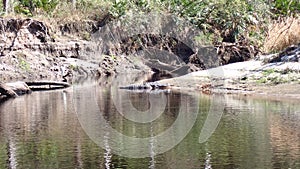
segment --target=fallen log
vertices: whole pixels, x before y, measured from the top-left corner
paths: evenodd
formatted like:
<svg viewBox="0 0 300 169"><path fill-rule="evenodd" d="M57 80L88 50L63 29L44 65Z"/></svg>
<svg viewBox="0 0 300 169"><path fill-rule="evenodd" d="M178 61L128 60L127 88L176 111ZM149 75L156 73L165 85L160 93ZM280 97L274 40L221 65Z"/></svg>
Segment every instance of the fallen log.
<svg viewBox="0 0 300 169"><path fill-rule="evenodd" d="M20 95L30 93L31 91L29 87L28 87L26 83L22 82L16 82L12 83L5 83L7 84L1 83L0 86L0 90L1 96L12 97L16 97Z"/></svg>
<svg viewBox="0 0 300 169"><path fill-rule="evenodd" d="M17 97L18 95L11 89L7 86L5 84L1 83L0 86L0 96L3 97L3 96L6 97Z"/></svg>
<svg viewBox="0 0 300 169"><path fill-rule="evenodd" d="M47 81L36 81L34 82L22 82L4 83L0 83L0 97L5 97L7 98L16 97L20 95L31 93L32 91L51 90L66 88L70 86L70 84L65 82Z"/></svg>

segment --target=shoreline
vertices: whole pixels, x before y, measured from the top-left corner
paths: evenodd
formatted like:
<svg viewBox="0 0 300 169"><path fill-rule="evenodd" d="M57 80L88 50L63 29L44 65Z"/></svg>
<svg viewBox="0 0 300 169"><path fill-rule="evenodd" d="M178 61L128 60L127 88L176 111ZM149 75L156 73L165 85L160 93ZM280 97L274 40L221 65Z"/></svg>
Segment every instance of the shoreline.
<svg viewBox="0 0 300 169"><path fill-rule="evenodd" d="M252 60L252 61L239 62L201 71L195 72L182 76L158 81L158 83L166 84L170 84L172 90L178 91L189 92L199 91L205 94L228 94L246 96L273 99L300 99L300 62L286 62L278 63L277 66L273 64L265 64L260 61L256 61ZM268 80L262 82L263 77ZM287 68L289 72L286 72Z"/></svg>
<svg viewBox="0 0 300 169"><path fill-rule="evenodd" d="M215 54L213 46L205 48L206 53L198 53L186 56L189 60L180 64L170 64L171 60L163 56L157 57L155 53L148 58L139 57L132 55L126 55L105 54L105 50L110 50L115 48L110 48L106 49L104 44L100 45L94 41L83 40L78 37L70 37L57 34L53 32L49 32L45 23L31 19L16 19L8 20L2 19L4 28L17 24L19 27L12 31L7 30L2 32L4 38L0 38L4 43L0 47L0 79L1 83L18 81L49 80L59 81L66 80L71 82L77 79L93 77L98 78L109 77L113 78L121 73L144 73L156 71L160 74L164 74L170 79L160 80L156 83L168 84L172 85L172 90L189 91L199 91L208 94L212 94L216 93L223 94L256 95L260 97L284 97L298 99L300 98L300 44L292 46L279 53L267 55L260 55L248 61L232 63L204 70L196 65L204 64L197 54L207 54L203 57L214 57L209 54ZM213 65L214 62L222 60L222 56L218 55L207 65ZM174 72L181 76L173 78ZM143 82L149 81L153 76L143 80Z"/></svg>

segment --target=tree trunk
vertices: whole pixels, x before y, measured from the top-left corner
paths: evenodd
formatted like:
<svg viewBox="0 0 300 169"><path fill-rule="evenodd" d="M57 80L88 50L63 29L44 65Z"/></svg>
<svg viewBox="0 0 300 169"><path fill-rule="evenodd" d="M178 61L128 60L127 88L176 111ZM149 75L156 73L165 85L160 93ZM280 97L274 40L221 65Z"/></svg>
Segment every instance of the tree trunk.
<svg viewBox="0 0 300 169"><path fill-rule="evenodd" d="M3 0L3 10L5 14L7 14L13 12L13 0Z"/></svg>
<svg viewBox="0 0 300 169"><path fill-rule="evenodd" d="M76 0L72 0L72 3L73 9L76 9Z"/></svg>

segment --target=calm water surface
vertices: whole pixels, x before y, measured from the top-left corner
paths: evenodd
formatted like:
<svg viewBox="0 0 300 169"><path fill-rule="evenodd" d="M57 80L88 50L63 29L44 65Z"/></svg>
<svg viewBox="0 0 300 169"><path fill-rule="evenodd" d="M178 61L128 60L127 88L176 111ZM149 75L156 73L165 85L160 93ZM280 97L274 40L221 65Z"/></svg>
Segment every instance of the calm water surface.
<svg viewBox="0 0 300 169"><path fill-rule="evenodd" d="M215 98L197 93L189 94L171 92L153 93L142 92L138 93L110 89L110 84L99 84L99 82L90 82L82 84L76 84L72 89L43 92L37 92L0 103L0 168L37 168L41 169L46 168L52 169L57 168L139 168L176 168L180 169L189 168L229 168L300 168L300 101L276 101L229 96L219 96L226 101L224 111L216 129L206 142L199 144L199 136L213 104ZM97 103L98 111L102 112L105 119L110 126L119 132L131 137L142 138L154 136L164 132L174 123L179 116L180 107L184 106L183 103L196 102L198 104L188 104L187 110L194 110L198 109L196 121L192 128L180 143L173 148L161 154L156 154L149 148L149 157L141 158L130 158L116 155L110 146L115 142L108 133L104 140L106 146L102 148L96 144L86 131L80 117L85 117L82 110L86 110L87 118L89 113L96 111L93 100ZM152 94L156 97L164 97L166 101L166 106L163 112L151 123L136 123L123 117L115 106L116 101L122 102L123 109L134 107L139 111L148 110L151 106L149 100ZM129 149L134 148L138 150L141 145L131 145ZM182 126L190 125L188 120L182 122ZM191 113L186 111L186 117ZM151 144L155 150L156 144ZM178 133L183 132L178 128ZM91 98L91 92L95 98Z"/></svg>

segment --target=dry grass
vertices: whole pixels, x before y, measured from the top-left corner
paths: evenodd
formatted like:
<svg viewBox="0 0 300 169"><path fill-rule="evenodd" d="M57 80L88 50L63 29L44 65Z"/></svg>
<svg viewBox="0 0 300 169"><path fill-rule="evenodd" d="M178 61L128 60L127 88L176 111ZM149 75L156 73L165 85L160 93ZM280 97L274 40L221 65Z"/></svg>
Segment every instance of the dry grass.
<svg viewBox="0 0 300 169"><path fill-rule="evenodd" d="M278 21L273 22L269 27L268 31L268 35L265 41L264 47L263 51L267 53L280 51L291 45L300 43L300 17L297 18L289 17L288 18L282 19Z"/></svg>
<svg viewBox="0 0 300 169"><path fill-rule="evenodd" d="M47 25L51 32L55 36L59 36L61 33L61 27L67 27L71 32L64 32L67 36L71 38L78 37L85 40L88 40L92 24L90 23L101 21L108 12L109 4L104 0L87 0L85 1L81 1L77 3L76 8L70 3L66 1L62 1L59 3L51 14L41 13L33 16L34 19L41 21Z"/></svg>
<svg viewBox="0 0 300 169"><path fill-rule="evenodd" d="M65 2L60 2L59 4L53 12L51 17L54 18L59 22L64 23L72 21L74 22L78 21L95 20L100 19L108 12L109 4L103 0L86 0L84 4L78 2L76 8L73 7L71 3Z"/></svg>
<svg viewBox="0 0 300 169"><path fill-rule="evenodd" d="M42 22L46 24L50 30L54 31L55 32L57 28L61 25L72 24L78 25L78 28L81 24L90 23L88 22L98 21L102 20L104 16L108 13L108 9L110 6L109 1L105 0L91 0L79 1L75 8L70 2L63 0L61 0L52 13L48 13L42 10L36 9L35 13L34 14L31 18ZM25 19L29 17L27 15L15 13L14 12L12 13L6 14L1 17L9 19L11 18L18 19Z"/></svg>

